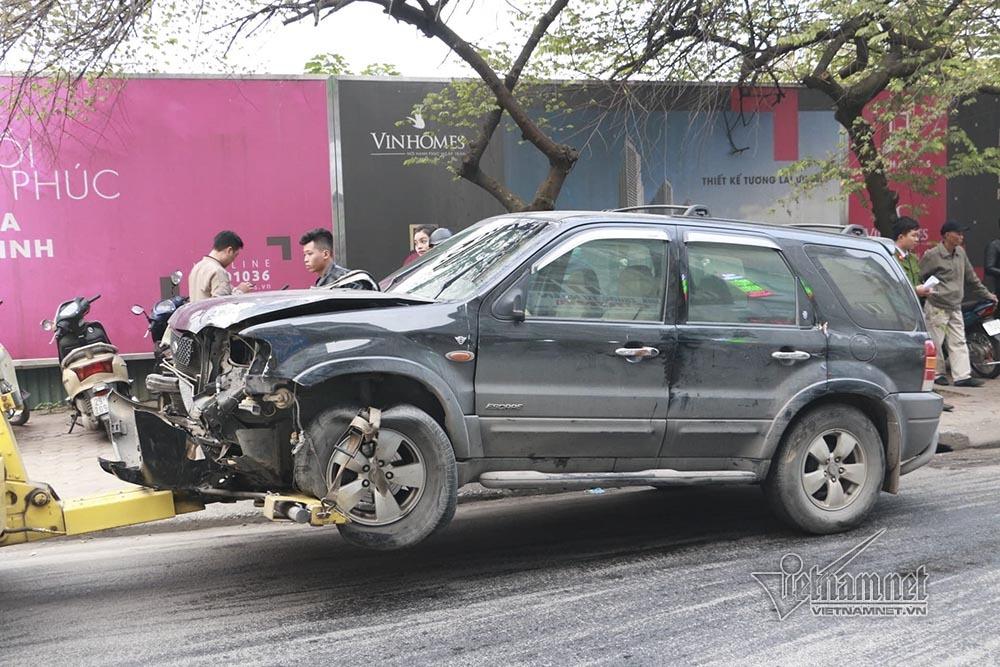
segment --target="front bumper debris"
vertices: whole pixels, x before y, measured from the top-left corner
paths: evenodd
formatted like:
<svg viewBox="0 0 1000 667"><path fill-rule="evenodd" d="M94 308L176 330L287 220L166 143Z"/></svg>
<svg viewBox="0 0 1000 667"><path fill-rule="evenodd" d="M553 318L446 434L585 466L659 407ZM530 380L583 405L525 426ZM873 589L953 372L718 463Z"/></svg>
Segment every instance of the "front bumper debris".
<svg viewBox="0 0 1000 667"><path fill-rule="evenodd" d="M262 507L263 514L272 521L289 521L317 526L349 523L346 515L325 505L322 500L306 495L291 493L229 491L218 486L232 471L208 459L197 457L198 450L185 430L163 418L156 411L113 392L108 400L111 414L123 424L122 432L114 434L112 443L116 460L102 458L98 460L104 470L127 482L157 489L167 489L203 503L225 500L252 499Z"/></svg>
<svg viewBox="0 0 1000 667"><path fill-rule="evenodd" d="M195 460L190 456L190 446L187 433L164 419L155 411L131 400L113 391L109 396L109 407L112 418L120 423L120 432L112 434L112 445L116 460L100 459L100 464L103 469L125 481L153 488L179 490L195 490L209 481L217 466L205 459Z"/></svg>

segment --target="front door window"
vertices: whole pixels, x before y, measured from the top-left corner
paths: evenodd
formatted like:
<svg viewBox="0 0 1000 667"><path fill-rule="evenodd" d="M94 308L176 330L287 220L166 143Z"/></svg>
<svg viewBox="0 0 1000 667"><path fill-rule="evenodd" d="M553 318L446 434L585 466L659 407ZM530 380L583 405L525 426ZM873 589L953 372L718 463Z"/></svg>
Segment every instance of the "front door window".
<svg viewBox="0 0 1000 667"><path fill-rule="evenodd" d="M662 322L666 279L666 242L658 239L632 239L604 238L590 241L577 246L551 261L531 275L528 285L525 318L543 318L585 320Z"/></svg>

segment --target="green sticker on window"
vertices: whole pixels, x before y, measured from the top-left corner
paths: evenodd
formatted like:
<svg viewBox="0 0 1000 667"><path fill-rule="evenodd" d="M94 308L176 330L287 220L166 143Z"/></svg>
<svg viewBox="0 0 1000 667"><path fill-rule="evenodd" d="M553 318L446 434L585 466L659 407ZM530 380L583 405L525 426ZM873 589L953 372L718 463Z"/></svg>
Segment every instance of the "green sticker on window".
<svg viewBox="0 0 1000 667"><path fill-rule="evenodd" d="M720 276L734 286L749 298L758 298L774 296L774 292L755 282L738 274L725 273Z"/></svg>

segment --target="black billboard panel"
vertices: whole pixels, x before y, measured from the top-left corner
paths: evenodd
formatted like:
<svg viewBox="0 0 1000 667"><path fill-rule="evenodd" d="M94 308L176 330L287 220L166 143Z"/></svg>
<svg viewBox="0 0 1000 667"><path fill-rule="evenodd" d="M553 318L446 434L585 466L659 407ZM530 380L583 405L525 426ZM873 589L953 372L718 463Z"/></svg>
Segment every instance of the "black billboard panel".
<svg viewBox="0 0 1000 667"><path fill-rule="evenodd" d="M413 110L428 93L441 90L448 82L418 81L396 78L379 80L342 78L335 81L338 118L334 139L341 164L342 219L337 226L344 233L347 256L337 260L353 269L365 269L380 279L399 267L410 250L411 228L428 224L447 227L454 232L487 217L505 212L499 203L478 187L457 178L443 166L429 164L405 165L408 158L434 156L458 156L463 155L468 138L461 131L437 125ZM502 179L503 170L500 143L495 141L484 157L482 165L485 172Z"/></svg>
<svg viewBox="0 0 1000 667"><path fill-rule="evenodd" d="M966 234L966 248L971 262L979 268L983 265L985 250L991 240L1000 237L1000 176L985 174L981 175L955 177L949 180L947 192L947 217L971 227ZM984 95L973 103L959 108L956 124L965 131L980 150L991 147L1000 147L1000 98Z"/></svg>

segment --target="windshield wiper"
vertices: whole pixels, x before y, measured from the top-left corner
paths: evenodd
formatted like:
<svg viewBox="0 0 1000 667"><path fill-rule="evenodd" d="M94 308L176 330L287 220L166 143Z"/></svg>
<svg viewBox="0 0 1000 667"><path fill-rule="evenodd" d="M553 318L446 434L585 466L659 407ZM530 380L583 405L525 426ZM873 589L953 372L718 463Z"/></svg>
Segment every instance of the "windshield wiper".
<svg viewBox="0 0 1000 667"><path fill-rule="evenodd" d="M474 268L478 266L477 264L470 264L468 267L452 278L445 282L441 289L437 293L434 298L438 299L444 291L460 278Z"/></svg>

